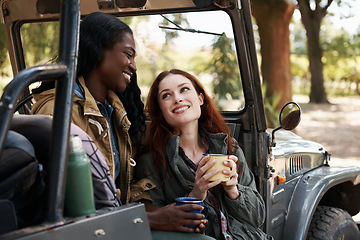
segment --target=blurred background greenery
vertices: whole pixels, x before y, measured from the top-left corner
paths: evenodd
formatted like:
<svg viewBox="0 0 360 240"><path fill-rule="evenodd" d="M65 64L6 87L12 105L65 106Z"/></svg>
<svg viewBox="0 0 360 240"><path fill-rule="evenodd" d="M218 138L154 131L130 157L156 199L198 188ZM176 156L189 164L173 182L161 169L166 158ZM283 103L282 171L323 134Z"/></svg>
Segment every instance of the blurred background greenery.
<svg viewBox="0 0 360 240"><path fill-rule="evenodd" d="M360 4L353 0L316 1L312 0L251 0L254 19L255 38L264 91L265 108L269 126L277 125L277 118L278 112L284 102L291 101L294 94L309 96L310 102L321 103L327 103L327 96L352 96L360 94L359 84L360 74L360 26L352 26L351 32L346 24L340 23L355 18L356 8ZM211 45L211 49L199 49L189 60L186 51L174 51L172 43L179 36L177 31L169 31L165 33L165 43L159 48L146 41L146 37L136 31L141 31L136 19L129 17L121 19L130 25L136 35L141 36L137 40L146 45L146 50L139 54L136 60L138 68L139 82L145 92L147 88L158 73L159 69L167 69L172 68L176 58L176 67L192 72L197 75L205 73L212 76L211 87L215 98L220 99L240 99L242 94L239 77L238 65L231 37L224 35L216 37ZM54 22L31 25L25 24L21 29L22 43L26 52L25 57L26 67L49 63L55 56L54 49L58 48L58 38L59 24ZM5 85L13 78L4 35L4 29L0 27L0 94ZM172 21L185 27L190 27L188 20L183 14L172 15ZM319 22L318 32L310 32L307 13L318 18L311 23ZM166 26L171 25L165 18L156 24ZM274 62L274 55L279 57ZM223 110L220 102L218 107ZM239 103L238 109L243 104ZM318 43L316 38L318 33Z"/></svg>

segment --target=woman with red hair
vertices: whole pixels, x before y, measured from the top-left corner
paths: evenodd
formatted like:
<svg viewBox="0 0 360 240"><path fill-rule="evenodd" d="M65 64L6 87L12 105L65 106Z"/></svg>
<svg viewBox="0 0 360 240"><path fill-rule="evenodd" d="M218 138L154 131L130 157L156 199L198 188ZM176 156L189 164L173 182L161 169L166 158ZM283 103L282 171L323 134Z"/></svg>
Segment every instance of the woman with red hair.
<svg viewBox="0 0 360 240"><path fill-rule="evenodd" d="M146 145L149 152L142 155L138 161L136 172L138 177L151 179L158 187L148 190L156 207L146 204L148 215L151 219L151 210L169 209L172 213L168 215L167 223L174 225L178 224L177 231L190 231L184 225L199 224L204 216L200 214L194 219L189 219L181 224L179 219L183 217L183 209L174 205L175 198L187 196L202 199L209 209L205 231L206 235L219 239L272 239L258 228L265 222L265 209L263 200L256 189L254 177L247 165L244 155L236 140L232 137L224 120L198 80L193 75L181 70L175 69L160 73L151 86L146 106L151 121L148 127ZM224 182L220 180L208 181L211 177L217 174L220 170L206 172L214 164L205 153L214 153L229 154L228 160L223 163L229 167L236 163L238 168L228 181ZM223 174L230 174L229 170L224 170Z"/></svg>

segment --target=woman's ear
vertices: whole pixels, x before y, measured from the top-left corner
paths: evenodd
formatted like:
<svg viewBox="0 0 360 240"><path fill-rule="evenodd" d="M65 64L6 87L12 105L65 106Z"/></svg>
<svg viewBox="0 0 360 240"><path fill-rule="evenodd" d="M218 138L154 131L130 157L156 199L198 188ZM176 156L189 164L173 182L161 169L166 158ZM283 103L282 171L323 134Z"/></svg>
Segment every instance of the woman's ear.
<svg viewBox="0 0 360 240"><path fill-rule="evenodd" d="M204 95L201 93L198 95L199 99L200 106L202 106L204 103Z"/></svg>

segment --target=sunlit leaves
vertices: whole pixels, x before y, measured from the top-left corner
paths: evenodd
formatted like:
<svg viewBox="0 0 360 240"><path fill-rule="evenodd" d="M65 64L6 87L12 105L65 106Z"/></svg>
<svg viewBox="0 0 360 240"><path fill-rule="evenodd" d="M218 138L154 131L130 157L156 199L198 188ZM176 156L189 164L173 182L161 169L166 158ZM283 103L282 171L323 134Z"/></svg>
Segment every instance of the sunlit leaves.
<svg viewBox="0 0 360 240"><path fill-rule="evenodd" d="M210 71L214 74L213 89L215 94L217 94L219 99L239 98L240 92L242 91L241 82L239 78L239 72L234 69L238 69L236 66L238 62L235 52L232 46L232 40L226 37L225 33L224 35L219 37L213 44L212 58L209 67Z"/></svg>
<svg viewBox="0 0 360 240"><path fill-rule="evenodd" d="M59 22L52 22L48 23L26 24L22 26L20 31L25 55L25 62L27 67L33 66L35 65L48 63L52 59L58 54L59 25Z"/></svg>

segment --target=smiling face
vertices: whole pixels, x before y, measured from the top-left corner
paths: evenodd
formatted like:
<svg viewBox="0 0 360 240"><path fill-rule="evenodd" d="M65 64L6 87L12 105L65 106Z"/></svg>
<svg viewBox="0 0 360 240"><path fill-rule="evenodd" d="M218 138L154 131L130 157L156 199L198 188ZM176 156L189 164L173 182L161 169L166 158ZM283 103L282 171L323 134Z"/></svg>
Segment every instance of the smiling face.
<svg viewBox="0 0 360 240"><path fill-rule="evenodd" d="M189 79L182 75L176 74L169 74L159 83L158 100L161 111L165 119L170 126L176 127L180 127L189 123L196 121L200 118L201 114L201 105L203 105L203 95L197 93L192 83Z"/></svg>
<svg viewBox="0 0 360 240"><path fill-rule="evenodd" d="M121 92L125 91L126 87L130 82L130 79L133 73L137 71L136 65L134 60L136 53L135 46L135 42L132 34L126 32L123 37L121 42L116 42L111 49L104 49L102 58L98 67L98 70L100 74L102 83L106 88L116 91Z"/></svg>

